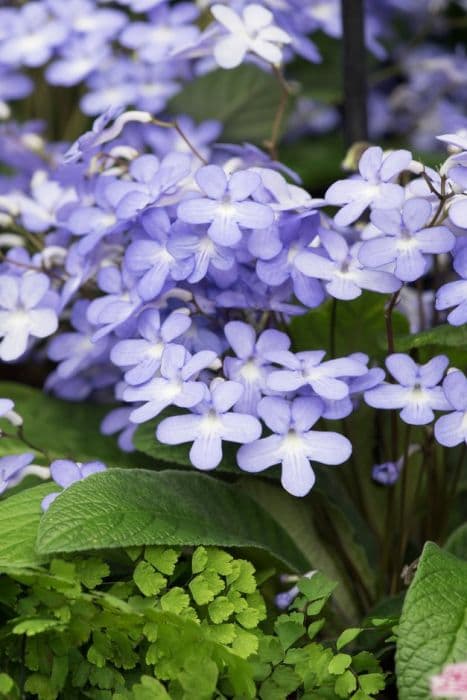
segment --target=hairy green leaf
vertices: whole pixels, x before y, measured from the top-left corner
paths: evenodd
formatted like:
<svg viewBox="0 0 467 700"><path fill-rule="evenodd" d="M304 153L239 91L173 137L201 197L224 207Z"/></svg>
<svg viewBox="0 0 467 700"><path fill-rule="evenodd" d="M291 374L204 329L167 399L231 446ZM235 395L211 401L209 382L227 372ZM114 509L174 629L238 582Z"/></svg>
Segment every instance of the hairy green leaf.
<svg viewBox="0 0 467 700"><path fill-rule="evenodd" d="M190 545L198 544L240 547L256 547L265 550L291 568L303 571L307 566L306 559L279 523L240 489L207 476L192 472L129 470L114 469L93 475L65 490L54 502L41 520L38 536L38 550L43 553L78 551L145 544Z"/></svg>
<svg viewBox="0 0 467 700"><path fill-rule="evenodd" d="M43 497L57 489L54 484L46 483L23 491L13 495L7 499L0 501L0 572L3 565L28 566L40 564L45 558L36 552L35 547L39 523L42 515L41 504Z"/></svg>
<svg viewBox="0 0 467 700"><path fill-rule="evenodd" d="M464 661L467 647L467 563L445 552L432 543L428 543L424 548L417 571L406 597L399 626L396 662L400 700L430 700L429 678L440 671L447 662Z"/></svg>

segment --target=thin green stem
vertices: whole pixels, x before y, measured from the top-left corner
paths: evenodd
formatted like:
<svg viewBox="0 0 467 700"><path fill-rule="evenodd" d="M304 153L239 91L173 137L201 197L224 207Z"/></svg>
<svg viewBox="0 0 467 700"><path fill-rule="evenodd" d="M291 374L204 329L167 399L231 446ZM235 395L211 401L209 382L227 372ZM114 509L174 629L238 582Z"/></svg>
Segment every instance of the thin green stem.
<svg viewBox="0 0 467 700"><path fill-rule="evenodd" d="M273 122L270 139L263 144L267 147L273 160L278 160L278 152L277 148L279 140L282 125L289 99L292 93L291 88L287 82L280 68L273 66L273 71L281 90L281 93L278 105Z"/></svg>
<svg viewBox="0 0 467 700"><path fill-rule="evenodd" d="M399 537L400 545L398 561L398 570L401 571L404 561L405 553L407 544L410 534L408 527L406 525L406 519L407 481L408 465L410 441L411 429L411 425L407 423L405 432L404 447L402 471L400 485L400 498L399 529Z"/></svg>
<svg viewBox="0 0 467 700"><path fill-rule="evenodd" d="M332 297L331 307L330 330L330 341L329 339L330 347L330 355L334 358L336 354L336 337L337 315L337 299Z"/></svg>

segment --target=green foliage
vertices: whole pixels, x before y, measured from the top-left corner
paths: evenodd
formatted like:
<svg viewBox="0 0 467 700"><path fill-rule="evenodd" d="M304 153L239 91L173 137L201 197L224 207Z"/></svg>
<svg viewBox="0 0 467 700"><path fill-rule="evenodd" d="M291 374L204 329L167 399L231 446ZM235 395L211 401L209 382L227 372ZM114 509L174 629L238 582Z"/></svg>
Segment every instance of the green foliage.
<svg viewBox="0 0 467 700"><path fill-rule="evenodd" d="M281 99L281 89L276 78L251 65L245 65L233 70L217 70L188 83L181 92L170 101L168 108L174 114L188 114L198 121L209 119L219 120L223 124L222 140L238 142L246 141L259 144L270 138L275 115Z"/></svg>
<svg viewBox="0 0 467 700"><path fill-rule="evenodd" d="M74 552L95 549L152 544L240 546L258 548L264 550L294 570L307 570L307 561L277 521L238 488L195 472L129 470L114 469L94 475L69 487L55 501L41 520L38 533L37 548L40 553Z"/></svg>
<svg viewBox="0 0 467 700"><path fill-rule="evenodd" d="M0 697L77 700L84 697L100 700L144 700L232 698L278 700L291 696L329 699L374 697L384 686L384 676L373 655L338 651L332 643L313 639L326 621L321 612L335 586L320 574L298 582L300 593L290 613L267 619L267 607L256 582L253 564L214 547L198 547L194 551L156 546L134 549L109 561L87 555L52 559L46 566L33 568L5 567L0 580L2 643L0 650ZM311 609L319 601L319 618Z"/></svg>
<svg viewBox="0 0 467 700"><path fill-rule="evenodd" d="M55 484L47 483L23 491L12 496L5 500L0 502L0 571L3 564L28 565L39 564L45 558L36 552L35 546L38 528L42 513L40 505L44 497L56 489Z"/></svg>
<svg viewBox="0 0 467 700"><path fill-rule="evenodd" d="M396 335L395 341L396 351L406 352L411 350L418 349L421 361L427 361L437 354L447 354L452 364L462 367L465 363L465 348L467 344L467 325L455 327L448 324L442 324L418 333L409 335Z"/></svg>
<svg viewBox="0 0 467 700"><path fill-rule="evenodd" d="M387 352L384 312L387 299L383 295L369 292L365 292L355 300L343 302L338 301L336 306L335 337L336 356L347 355L353 352L361 352L366 353L374 359L384 358ZM308 350L312 348L326 349L329 353L331 339L330 334L333 300L329 300L319 307L301 316L294 317L291 322L290 329L295 351ZM394 334L402 335L408 332L408 326L407 319L400 313L396 311L393 315Z"/></svg>
<svg viewBox="0 0 467 700"><path fill-rule="evenodd" d="M429 678L440 671L445 664L451 662L464 661L467 647L467 563L438 548L435 544L427 543L424 549L413 581L406 596L399 627L396 662L400 700L427 700L431 697L429 689Z"/></svg>
<svg viewBox="0 0 467 700"><path fill-rule="evenodd" d="M128 455L119 449L114 438L102 436L98 427L109 408L81 402L77 403L59 400L46 395L40 390L14 382L0 382L0 396L10 397L15 403L17 412L24 418L24 433L31 443L46 452L47 457L36 449L36 461L49 464L50 460L61 458L69 458L80 461L102 460L109 466L136 466L141 464L141 455L136 454ZM25 451L25 444L15 438L2 437L0 444L0 456ZM8 422L0 420L0 426L9 434L15 431Z"/></svg>

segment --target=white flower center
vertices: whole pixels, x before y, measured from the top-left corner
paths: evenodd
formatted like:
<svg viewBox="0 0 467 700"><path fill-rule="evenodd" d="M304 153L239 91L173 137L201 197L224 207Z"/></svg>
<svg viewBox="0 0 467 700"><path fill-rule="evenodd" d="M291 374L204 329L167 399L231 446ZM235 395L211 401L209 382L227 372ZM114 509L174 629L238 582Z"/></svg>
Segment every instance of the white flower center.
<svg viewBox="0 0 467 700"><path fill-rule="evenodd" d="M249 382L253 382L261 378L261 371L253 360L248 360L242 367L239 373L241 377L245 380Z"/></svg>
<svg viewBox="0 0 467 700"><path fill-rule="evenodd" d="M210 410L201 420L199 426L199 430L205 435L219 435L222 430L222 423L218 415L214 410Z"/></svg>

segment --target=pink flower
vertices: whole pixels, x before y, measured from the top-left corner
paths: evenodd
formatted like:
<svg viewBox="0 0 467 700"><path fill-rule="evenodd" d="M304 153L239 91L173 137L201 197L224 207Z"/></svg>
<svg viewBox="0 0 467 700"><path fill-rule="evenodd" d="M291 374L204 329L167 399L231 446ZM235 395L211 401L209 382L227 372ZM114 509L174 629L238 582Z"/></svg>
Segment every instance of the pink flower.
<svg viewBox="0 0 467 700"><path fill-rule="evenodd" d="M431 677L431 692L434 697L455 698L459 700L467 700L467 662L446 665L441 674Z"/></svg>

